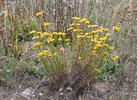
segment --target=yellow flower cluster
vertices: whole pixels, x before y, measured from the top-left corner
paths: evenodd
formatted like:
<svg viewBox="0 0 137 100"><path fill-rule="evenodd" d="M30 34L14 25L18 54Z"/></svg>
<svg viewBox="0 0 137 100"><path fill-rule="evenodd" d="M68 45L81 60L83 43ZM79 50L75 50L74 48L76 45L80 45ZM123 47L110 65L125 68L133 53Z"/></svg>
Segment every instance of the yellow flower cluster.
<svg viewBox="0 0 137 100"><path fill-rule="evenodd" d="M82 39L80 40L87 39L92 42L88 43L90 44L94 47L93 48L91 51L94 56L97 56L99 49L104 48L108 50L112 50L115 48L112 46L110 46L106 43L109 37L110 37L110 33L106 33L109 31L109 28L105 28L97 29L100 27L97 25L87 25L88 29L88 31L87 29L85 33L85 29L84 31L82 27L78 27L76 27L81 25L82 26L83 23L88 24L91 22L88 22L89 20L85 18L81 19L77 17L74 17L72 18L74 21L75 22L70 25L71 27L67 30L73 33L71 34L75 34L74 36L78 37L76 38L78 39ZM109 54L106 50L104 53L105 57L104 55L104 60L107 61L107 58ZM119 31L119 28L117 27L113 27L113 30L115 30ZM103 36L105 37L100 37Z"/></svg>
<svg viewBox="0 0 137 100"><path fill-rule="evenodd" d="M59 53L63 54L65 49L63 49L71 43L69 42L76 43L73 45L87 45L84 47L86 47L88 52L91 57L95 57L101 59L105 61L108 61L109 51L114 49L114 47L107 44L108 40L109 36L110 38L110 33L106 33L110 30L107 28L101 28L100 30L98 25L90 25L90 21L86 18L80 19L82 18L77 17L73 17L74 23L71 24L67 31L68 31L73 34L71 39L66 38L66 33L62 32L53 32L51 33L39 31L38 32L34 30L29 33L34 35L32 39L35 40L36 43L32 46L39 52L38 55L41 59L41 57L48 58L46 57L54 58L55 55L56 57L58 52L61 52ZM84 62L85 59L84 52L83 55L79 49L80 53L80 56L78 56L77 60ZM63 46L59 51L55 49L54 46L55 43L58 46ZM45 23L42 25L48 28L51 24L49 23ZM117 27L113 27L114 32L115 31L119 31L119 28ZM112 60L115 60L119 58L118 56L114 56L116 57L111 57ZM94 67L94 71L99 72L99 69L95 68ZM41 16L43 14L39 13L38 12L37 16ZM49 47L48 50L42 50L44 49L48 49L45 47L47 46ZM40 61L42 59L38 60ZM78 47L81 48L83 47Z"/></svg>
<svg viewBox="0 0 137 100"><path fill-rule="evenodd" d="M79 22L80 23L90 24L90 21L86 18L81 19L78 17L72 17L73 20L77 22L77 24L72 24L70 25L71 27L76 26L80 26Z"/></svg>
<svg viewBox="0 0 137 100"><path fill-rule="evenodd" d="M49 50L42 50L44 51L37 54L39 55L37 56L46 58L46 56L49 57L56 56L57 54L57 52L52 53L52 52L47 51Z"/></svg>

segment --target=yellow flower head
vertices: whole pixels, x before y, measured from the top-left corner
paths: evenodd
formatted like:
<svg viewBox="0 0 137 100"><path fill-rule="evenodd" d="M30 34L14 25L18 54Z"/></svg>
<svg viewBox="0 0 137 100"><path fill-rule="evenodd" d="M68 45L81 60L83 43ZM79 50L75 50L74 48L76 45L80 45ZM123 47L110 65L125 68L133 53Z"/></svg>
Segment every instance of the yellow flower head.
<svg viewBox="0 0 137 100"><path fill-rule="evenodd" d="M67 29L67 31L70 31L74 29L73 27L69 27L71 28Z"/></svg>
<svg viewBox="0 0 137 100"><path fill-rule="evenodd" d="M49 51L47 50L45 50L43 51L46 56Z"/></svg>
<svg viewBox="0 0 137 100"><path fill-rule="evenodd" d="M40 39L41 37L41 39L45 37L45 34L41 34Z"/></svg>
<svg viewBox="0 0 137 100"><path fill-rule="evenodd" d="M83 22L90 21L86 18L84 18L80 20Z"/></svg>
<svg viewBox="0 0 137 100"><path fill-rule="evenodd" d="M120 31L120 28L118 27L113 26L113 30L116 31Z"/></svg>
<svg viewBox="0 0 137 100"><path fill-rule="evenodd" d="M110 33L108 33L107 32L106 37L109 37L110 35Z"/></svg>
<svg viewBox="0 0 137 100"><path fill-rule="evenodd" d="M108 28L102 28L101 30L105 32L106 32L110 29Z"/></svg>
<svg viewBox="0 0 137 100"><path fill-rule="evenodd" d="M34 30L30 32L29 33L29 34L33 34L37 32Z"/></svg>
<svg viewBox="0 0 137 100"><path fill-rule="evenodd" d="M53 36L57 35L57 32L53 32L52 35L55 35Z"/></svg>
<svg viewBox="0 0 137 100"><path fill-rule="evenodd" d="M92 31L88 33L92 34L90 35L96 34L96 31Z"/></svg>
<svg viewBox="0 0 137 100"><path fill-rule="evenodd" d="M49 53L48 57L52 57L52 53L50 51L50 55Z"/></svg>
<svg viewBox="0 0 137 100"><path fill-rule="evenodd" d="M43 54L43 52L39 53L38 52L38 56L42 56Z"/></svg>
<svg viewBox="0 0 137 100"><path fill-rule="evenodd" d="M44 23L45 28L46 27L49 27L50 25L50 23Z"/></svg>
<svg viewBox="0 0 137 100"><path fill-rule="evenodd" d="M77 58L80 60L83 58L80 56Z"/></svg>
<svg viewBox="0 0 137 100"><path fill-rule="evenodd" d="M42 42L38 42L33 45L34 48L39 46L42 45Z"/></svg>
<svg viewBox="0 0 137 100"><path fill-rule="evenodd" d="M56 52L52 55L56 56L57 54L57 52Z"/></svg>
<svg viewBox="0 0 137 100"><path fill-rule="evenodd" d="M88 25L88 28L98 28L98 25Z"/></svg>
<svg viewBox="0 0 137 100"><path fill-rule="evenodd" d="M66 33L62 33L62 36L66 36Z"/></svg>
<svg viewBox="0 0 137 100"><path fill-rule="evenodd" d="M107 56L110 54L106 51L104 51L104 55Z"/></svg>
<svg viewBox="0 0 137 100"><path fill-rule="evenodd" d="M115 49L113 48L115 47L109 47L111 46L107 47L111 50Z"/></svg>
<svg viewBox="0 0 137 100"><path fill-rule="evenodd" d="M110 46L107 44L103 44L103 46L108 47Z"/></svg>
<svg viewBox="0 0 137 100"><path fill-rule="evenodd" d="M78 24L75 24L75 26L80 26L79 22Z"/></svg>
<svg viewBox="0 0 137 100"><path fill-rule="evenodd" d="M52 39L50 36L46 41L48 42L46 43L50 43L54 41L56 39Z"/></svg>
<svg viewBox="0 0 137 100"><path fill-rule="evenodd" d="M74 29L73 32L79 32L77 33L84 31L81 29Z"/></svg>
<svg viewBox="0 0 137 100"><path fill-rule="evenodd" d="M68 44L70 43L66 43L66 46L70 45Z"/></svg>
<svg viewBox="0 0 137 100"><path fill-rule="evenodd" d="M90 21L85 21L86 24L90 24Z"/></svg>
<svg viewBox="0 0 137 100"><path fill-rule="evenodd" d="M103 30L100 30L97 32L102 33L103 33Z"/></svg>
<svg viewBox="0 0 137 100"><path fill-rule="evenodd" d="M40 12L36 13L36 16L42 16L43 14L43 12Z"/></svg>
<svg viewBox="0 0 137 100"><path fill-rule="evenodd" d="M69 26L74 27L76 25L73 23Z"/></svg>
<svg viewBox="0 0 137 100"><path fill-rule="evenodd" d="M71 40L69 39L64 40L67 42L68 42Z"/></svg>
<svg viewBox="0 0 137 100"><path fill-rule="evenodd" d="M35 36L31 39L36 40L40 39L39 38L39 36Z"/></svg>
<svg viewBox="0 0 137 100"><path fill-rule="evenodd" d="M62 34L62 32L59 32L58 35L61 36Z"/></svg>
<svg viewBox="0 0 137 100"><path fill-rule="evenodd" d="M42 60L38 59L36 60L39 62Z"/></svg>
<svg viewBox="0 0 137 100"><path fill-rule="evenodd" d="M80 18L78 17L72 17L72 19L76 21L80 20Z"/></svg>
<svg viewBox="0 0 137 100"><path fill-rule="evenodd" d="M61 42L63 40L60 38L58 38L58 41Z"/></svg>
<svg viewBox="0 0 137 100"><path fill-rule="evenodd" d="M37 34L42 34L42 32L37 32Z"/></svg>
<svg viewBox="0 0 137 100"><path fill-rule="evenodd" d="M95 57L97 55L96 52L98 51L92 50L92 53Z"/></svg>
<svg viewBox="0 0 137 100"><path fill-rule="evenodd" d="M46 37L51 36L51 34L47 32L44 32L43 35L48 36Z"/></svg>

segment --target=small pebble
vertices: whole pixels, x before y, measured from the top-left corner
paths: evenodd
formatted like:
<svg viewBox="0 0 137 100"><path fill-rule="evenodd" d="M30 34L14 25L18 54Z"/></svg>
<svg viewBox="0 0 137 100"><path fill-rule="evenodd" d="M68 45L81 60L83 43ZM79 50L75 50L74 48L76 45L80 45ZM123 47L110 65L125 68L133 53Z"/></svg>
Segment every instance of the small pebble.
<svg viewBox="0 0 137 100"><path fill-rule="evenodd" d="M39 93L39 96L43 96L43 93Z"/></svg>

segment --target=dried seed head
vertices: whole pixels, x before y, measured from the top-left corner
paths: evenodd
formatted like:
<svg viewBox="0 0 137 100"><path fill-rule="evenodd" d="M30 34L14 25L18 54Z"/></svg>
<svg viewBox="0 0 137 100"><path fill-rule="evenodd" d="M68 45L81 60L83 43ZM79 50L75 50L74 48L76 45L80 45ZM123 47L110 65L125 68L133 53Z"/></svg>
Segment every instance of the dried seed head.
<svg viewBox="0 0 137 100"><path fill-rule="evenodd" d="M69 87L66 89L72 91L72 88Z"/></svg>
<svg viewBox="0 0 137 100"><path fill-rule="evenodd" d="M63 91L63 88L61 88L60 87L59 92Z"/></svg>
<svg viewBox="0 0 137 100"><path fill-rule="evenodd" d="M60 52L64 53L62 52L64 52L64 48L62 46L60 49Z"/></svg>
<svg viewBox="0 0 137 100"><path fill-rule="evenodd" d="M65 94L61 92L60 95L64 96L63 95Z"/></svg>

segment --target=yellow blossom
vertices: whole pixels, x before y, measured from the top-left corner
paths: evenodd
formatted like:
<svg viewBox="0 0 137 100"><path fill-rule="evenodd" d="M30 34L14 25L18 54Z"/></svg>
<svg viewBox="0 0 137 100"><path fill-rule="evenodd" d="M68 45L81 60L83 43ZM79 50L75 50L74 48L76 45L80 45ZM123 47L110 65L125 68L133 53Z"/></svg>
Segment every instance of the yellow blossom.
<svg viewBox="0 0 137 100"><path fill-rule="evenodd" d="M83 58L80 56L77 58L80 60Z"/></svg>
<svg viewBox="0 0 137 100"><path fill-rule="evenodd" d="M40 62L42 60L38 59L36 60Z"/></svg>
<svg viewBox="0 0 137 100"><path fill-rule="evenodd" d="M36 16L42 16L43 14L43 12L40 12L36 13Z"/></svg>
<svg viewBox="0 0 137 100"><path fill-rule="evenodd" d="M104 51L104 55L107 56L110 54L106 51Z"/></svg>
<svg viewBox="0 0 137 100"><path fill-rule="evenodd" d="M66 43L66 46L70 45L68 44L70 43Z"/></svg>
<svg viewBox="0 0 137 100"><path fill-rule="evenodd" d="M66 36L66 33L62 33L62 36Z"/></svg>
<svg viewBox="0 0 137 100"><path fill-rule="evenodd" d="M37 47L41 45L42 43L43 42L38 42L34 44L33 47Z"/></svg>
<svg viewBox="0 0 137 100"><path fill-rule="evenodd" d="M52 55L56 56L57 54L57 52L56 52Z"/></svg>
<svg viewBox="0 0 137 100"><path fill-rule="evenodd" d="M62 35L62 32L59 32L58 35Z"/></svg>
<svg viewBox="0 0 137 100"><path fill-rule="evenodd" d="M118 27L113 26L113 30L116 31L120 31L120 28Z"/></svg>
<svg viewBox="0 0 137 100"><path fill-rule="evenodd" d="M72 17L72 19L76 21L80 20L80 18L78 17Z"/></svg>
<svg viewBox="0 0 137 100"><path fill-rule="evenodd" d="M113 48L115 47L109 47L111 46L107 47L111 50L115 49Z"/></svg>
<svg viewBox="0 0 137 100"><path fill-rule="evenodd" d="M85 21L86 24L90 24L90 21Z"/></svg>
<svg viewBox="0 0 137 100"><path fill-rule="evenodd" d="M88 25L88 28L98 28L98 25Z"/></svg>
<svg viewBox="0 0 137 100"><path fill-rule="evenodd" d="M29 33L29 34L33 34L37 32L34 30L30 32Z"/></svg>
<svg viewBox="0 0 137 100"><path fill-rule="evenodd" d="M96 52L98 51L92 50L92 53L95 57L97 55Z"/></svg>
<svg viewBox="0 0 137 100"><path fill-rule="evenodd" d="M92 31L88 33L92 34L90 35L96 34L96 31Z"/></svg>
<svg viewBox="0 0 137 100"><path fill-rule="evenodd" d="M49 27L50 25L50 23L44 23L45 28L46 27Z"/></svg>
<svg viewBox="0 0 137 100"><path fill-rule="evenodd" d="M37 32L37 34L42 34L42 32Z"/></svg>
<svg viewBox="0 0 137 100"><path fill-rule="evenodd" d="M82 22L85 22L89 20L86 18L81 19Z"/></svg>
<svg viewBox="0 0 137 100"><path fill-rule="evenodd" d="M48 42L46 43L50 43L54 41L56 39L52 39L50 36L46 41Z"/></svg>
<svg viewBox="0 0 137 100"><path fill-rule="evenodd" d="M42 56L43 54L43 52L39 53L38 52L38 56Z"/></svg>
<svg viewBox="0 0 137 100"><path fill-rule="evenodd" d="M107 44L103 44L103 46L108 47L110 46Z"/></svg>
<svg viewBox="0 0 137 100"><path fill-rule="evenodd" d="M74 23L69 26L73 27L75 26L75 25Z"/></svg>
<svg viewBox="0 0 137 100"><path fill-rule="evenodd" d="M74 29L73 27L69 27L71 28L67 29L67 31L70 31Z"/></svg>
<svg viewBox="0 0 137 100"><path fill-rule="evenodd" d="M71 40L69 39L64 40L67 42L68 42Z"/></svg>
<svg viewBox="0 0 137 100"><path fill-rule="evenodd" d="M47 32L44 32L43 35L47 36L51 36L51 34Z"/></svg>
<svg viewBox="0 0 137 100"><path fill-rule="evenodd" d="M52 35L57 35L57 32L53 32Z"/></svg>
<svg viewBox="0 0 137 100"><path fill-rule="evenodd" d="M103 30L100 30L97 32L102 33L103 33Z"/></svg>
<svg viewBox="0 0 137 100"><path fill-rule="evenodd" d="M39 38L39 36L35 36L31 39L36 40L40 39Z"/></svg>
<svg viewBox="0 0 137 100"><path fill-rule="evenodd" d="M80 24L75 24L76 26L80 26Z"/></svg>
<svg viewBox="0 0 137 100"><path fill-rule="evenodd" d="M109 37L110 35L110 33L108 33L107 32L106 37Z"/></svg>
<svg viewBox="0 0 137 100"><path fill-rule="evenodd" d="M45 50L43 51L46 56L49 51L47 50Z"/></svg>
<svg viewBox="0 0 137 100"><path fill-rule="evenodd" d="M84 30L80 29L74 29L73 32L82 32Z"/></svg>
<svg viewBox="0 0 137 100"><path fill-rule="evenodd" d="M50 54L47 56L49 57L53 56L52 55L51 51Z"/></svg>
<svg viewBox="0 0 137 100"><path fill-rule="evenodd" d="M41 39L45 37L45 34L41 34L40 39L41 37Z"/></svg>
<svg viewBox="0 0 137 100"><path fill-rule="evenodd" d="M110 29L108 28L102 28L101 30L105 32L106 32Z"/></svg>
<svg viewBox="0 0 137 100"><path fill-rule="evenodd" d="M60 38L58 38L58 41L61 42L63 40Z"/></svg>

